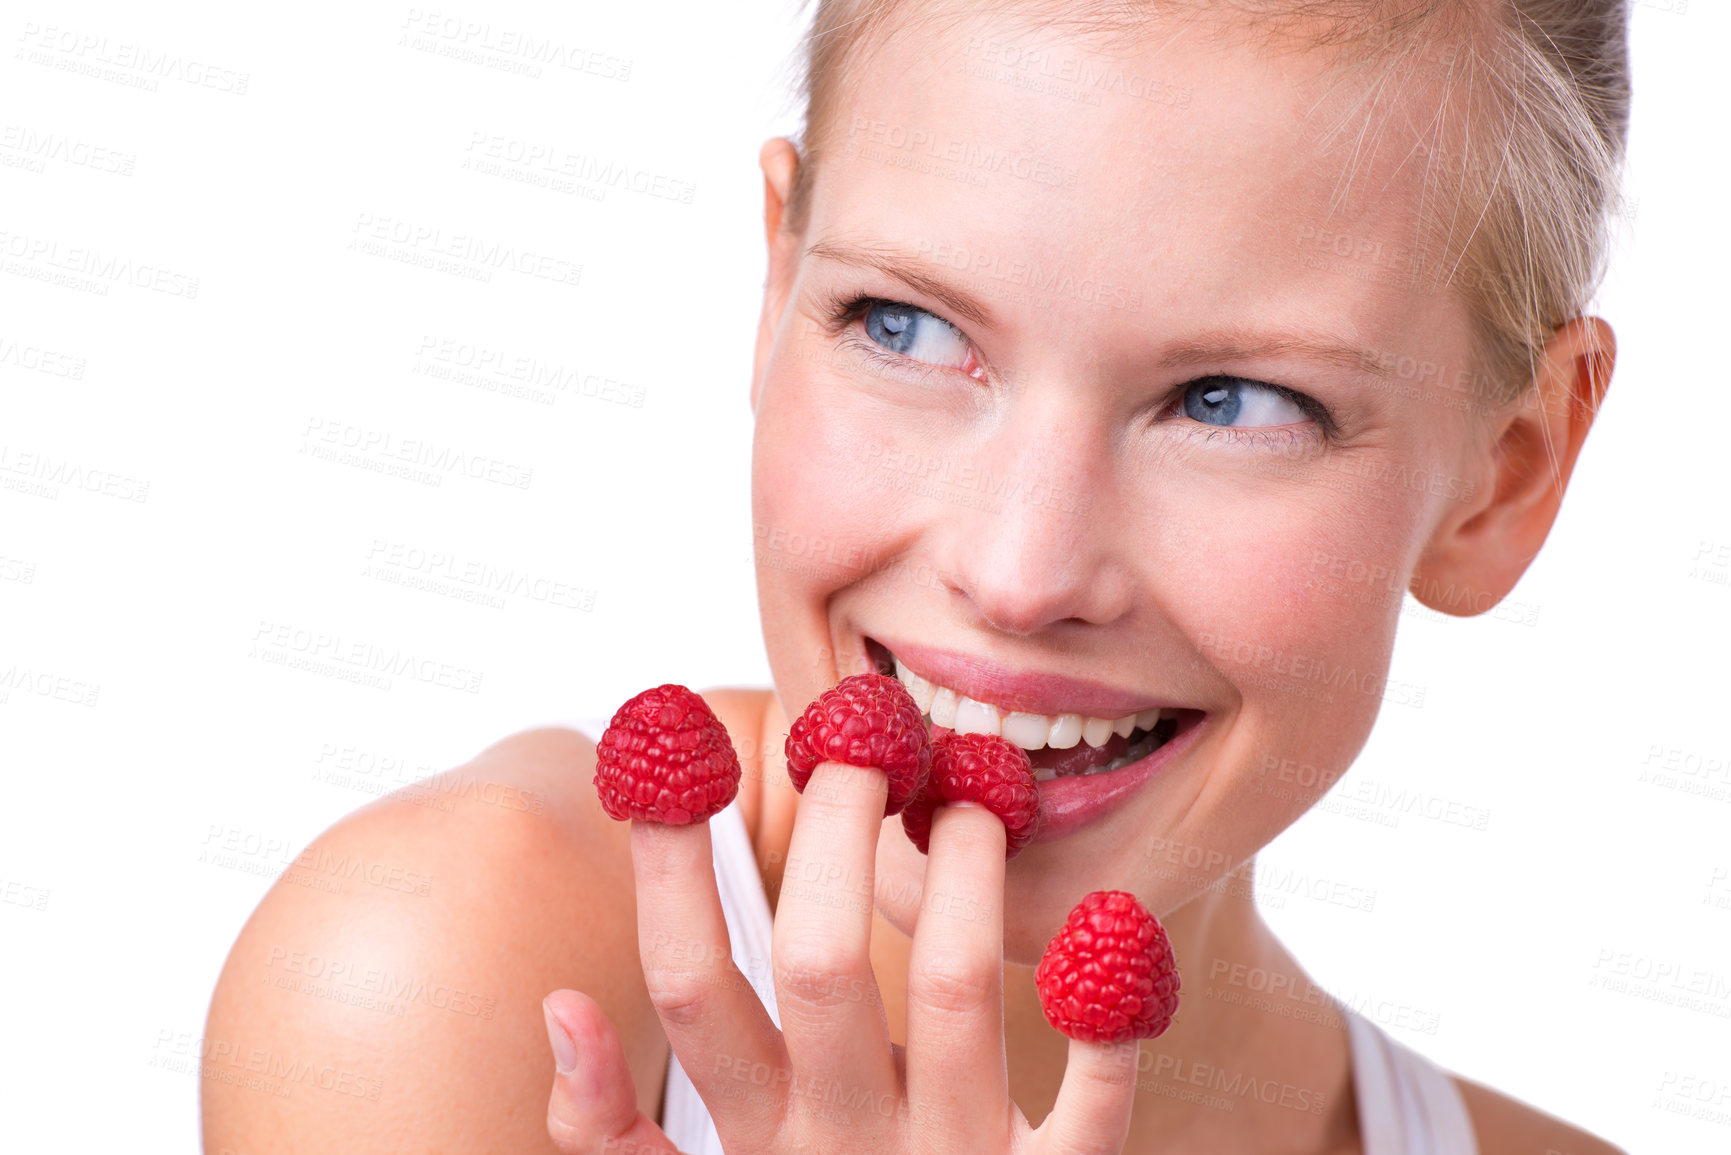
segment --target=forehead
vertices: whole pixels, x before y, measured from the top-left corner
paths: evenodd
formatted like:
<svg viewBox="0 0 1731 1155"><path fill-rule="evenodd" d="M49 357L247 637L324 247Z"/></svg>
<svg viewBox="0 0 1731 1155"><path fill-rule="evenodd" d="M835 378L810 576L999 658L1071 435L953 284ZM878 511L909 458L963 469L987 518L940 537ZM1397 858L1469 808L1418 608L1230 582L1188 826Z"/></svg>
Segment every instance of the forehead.
<svg viewBox="0 0 1731 1155"><path fill-rule="evenodd" d="M1245 321L1329 318L1338 329L1389 333L1427 314L1461 319L1459 309L1424 284L1437 262L1424 240L1423 215L1437 114L1437 98L1408 71L1396 97L1375 84L1376 69L1331 76L1331 58L1320 52L1273 51L1186 25L1155 26L1114 42L1022 26L981 14L941 26L910 25L873 50L828 120L807 238L893 243L950 270L993 278L1018 265L1042 270L1047 283L1095 282L1166 317Z"/></svg>

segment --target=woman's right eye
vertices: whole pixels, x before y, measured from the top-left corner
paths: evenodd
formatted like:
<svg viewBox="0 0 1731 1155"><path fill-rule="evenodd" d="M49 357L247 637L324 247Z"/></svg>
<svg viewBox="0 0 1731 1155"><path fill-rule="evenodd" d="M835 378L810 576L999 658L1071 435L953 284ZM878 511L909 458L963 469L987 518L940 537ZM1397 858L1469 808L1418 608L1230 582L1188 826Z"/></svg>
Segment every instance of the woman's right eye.
<svg viewBox="0 0 1731 1155"><path fill-rule="evenodd" d="M866 333L874 343L891 352L925 363L978 375L978 362L966 337L950 323L925 310L907 304L878 300L867 304L861 320Z"/></svg>

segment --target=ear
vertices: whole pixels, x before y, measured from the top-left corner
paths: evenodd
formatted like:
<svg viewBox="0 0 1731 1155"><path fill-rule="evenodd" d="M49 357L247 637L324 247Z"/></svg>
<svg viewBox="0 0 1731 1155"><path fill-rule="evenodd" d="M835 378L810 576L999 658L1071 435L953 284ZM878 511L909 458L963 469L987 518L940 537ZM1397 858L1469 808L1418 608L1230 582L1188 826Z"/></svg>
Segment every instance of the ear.
<svg viewBox="0 0 1731 1155"><path fill-rule="evenodd" d="M787 138L777 137L766 142L760 151L760 166L764 175L764 218L768 256L768 265L755 352L750 397L751 408L755 414L769 354L786 300L795 263L794 256L800 238L783 229L783 215L797 174L799 159L795 146Z"/></svg>
<svg viewBox="0 0 1731 1155"><path fill-rule="evenodd" d="M1489 610L1509 593L1543 545L1555 520L1572 470L1608 387L1615 359L1615 338L1609 326L1600 318L1576 318L1558 329L1546 346L1524 399L1492 417L1492 445L1480 499L1457 508L1438 525L1416 567L1410 589L1418 601L1440 612L1466 617Z"/></svg>

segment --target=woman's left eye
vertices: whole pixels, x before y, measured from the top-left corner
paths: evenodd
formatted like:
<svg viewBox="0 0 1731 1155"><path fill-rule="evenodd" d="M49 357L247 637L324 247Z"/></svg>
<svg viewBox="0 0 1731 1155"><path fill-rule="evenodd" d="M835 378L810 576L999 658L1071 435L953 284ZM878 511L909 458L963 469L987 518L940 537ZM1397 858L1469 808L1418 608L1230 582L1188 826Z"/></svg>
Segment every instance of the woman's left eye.
<svg viewBox="0 0 1731 1155"><path fill-rule="evenodd" d="M1248 428L1275 427L1307 423L1313 419L1290 391L1264 383L1230 376L1212 376L1195 381L1186 386L1183 401L1184 414L1197 421L1219 427Z"/></svg>
<svg viewBox="0 0 1731 1155"><path fill-rule="evenodd" d="M885 301L874 301L868 305L863 314L863 325L866 333L874 343L893 352L924 363L976 373L978 363L968 341L953 325L929 312L910 305Z"/></svg>

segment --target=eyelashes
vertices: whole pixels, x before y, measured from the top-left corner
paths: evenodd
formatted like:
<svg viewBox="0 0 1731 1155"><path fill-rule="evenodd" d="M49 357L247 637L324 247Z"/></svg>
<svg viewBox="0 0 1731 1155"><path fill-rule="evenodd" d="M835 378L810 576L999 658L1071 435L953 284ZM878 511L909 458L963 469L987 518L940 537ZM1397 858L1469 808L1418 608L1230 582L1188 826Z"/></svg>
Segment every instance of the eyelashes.
<svg viewBox="0 0 1731 1155"><path fill-rule="evenodd" d="M927 317L946 328L965 344L966 338L955 326L931 311L903 302L863 294L831 296L822 303L820 328L827 336L837 340L837 347L884 371L921 380L948 373L962 372L961 369L937 364L891 350L867 335L867 315L879 307ZM984 377L982 368L965 374L976 381Z"/></svg>
<svg viewBox="0 0 1731 1155"><path fill-rule="evenodd" d="M964 332L941 315L911 303L860 293L827 294L818 300L821 332L838 342L836 348L893 374L923 380L959 372L976 383L985 379L984 366ZM1339 427L1327 407L1310 395L1284 384L1222 373L1201 375L1176 385L1149 424L1174 424L1209 441L1225 438L1247 445L1289 445L1305 441L1333 443ZM1214 420L1223 416L1229 422L1244 412L1268 417L1282 406L1303 420L1239 427ZM908 354L916 348L931 352L947 343L958 345L966 353L965 365L946 365ZM921 339L920 330L936 327L939 335L936 339Z"/></svg>

